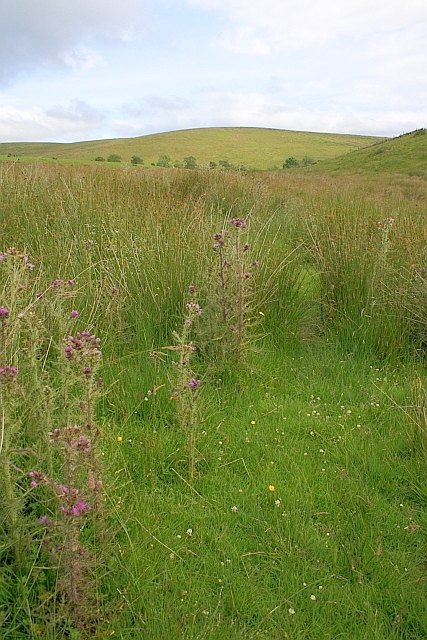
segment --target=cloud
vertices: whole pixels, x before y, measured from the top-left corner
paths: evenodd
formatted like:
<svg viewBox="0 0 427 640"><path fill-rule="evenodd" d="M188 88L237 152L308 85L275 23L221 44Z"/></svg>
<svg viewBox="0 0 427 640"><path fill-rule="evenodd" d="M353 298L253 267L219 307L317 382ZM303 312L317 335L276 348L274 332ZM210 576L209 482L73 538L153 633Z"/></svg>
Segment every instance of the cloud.
<svg viewBox="0 0 427 640"><path fill-rule="evenodd" d="M424 0L408 0L404 3L399 0L356 0L347 3L340 0L262 0L221 0L185 0L189 5L203 9L221 11L228 16L230 23L218 41L226 48L243 53L260 54L267 54L290 48L298 48L321 45L341 35L364 37L370 34L380 37L391 30L396 30L406 38L409 46L411 33L425 33L427 18L427 5Z"/></svg>
<svg viewBox="0 0 427 640"><path fill-rule="evenodd" d="M141 0L10 0L2 3L0 26L0 83L9 84L18 73L31 72L40 67L49 66L78 68L92 66L100 61L100 56L87 44L94 41L102 41L127 40L142 32Z"/></svg>
<svg viewBox="0 0 427 640"><path fill-rule="evenodd" d="M341 133L354 133L391 136L415 129L427 120L427 111L388 109L381 108L377 110L339 106L302 108L278 99L274 93L236 93L216 91L208 91L195 102L184 109L168 113L160 108L138 113L138 111L123 113L121 117L110 124L115 135L133 136L156 132L197 127L223 126L262 127L309 131L319 131Z"/></svg>
<svg viewBox="0 0 427 640"><path fill-rule="evenodd" d="M86 103L76 100L67 108L59 105L46 110L36 106L25 109L19 109L13 106L0 107L0 140L13 142L24 141L35 141L52 140L59 136L63 139L74 139L88 132L95 131L103 124L105 119L103 114Z"/></svg>

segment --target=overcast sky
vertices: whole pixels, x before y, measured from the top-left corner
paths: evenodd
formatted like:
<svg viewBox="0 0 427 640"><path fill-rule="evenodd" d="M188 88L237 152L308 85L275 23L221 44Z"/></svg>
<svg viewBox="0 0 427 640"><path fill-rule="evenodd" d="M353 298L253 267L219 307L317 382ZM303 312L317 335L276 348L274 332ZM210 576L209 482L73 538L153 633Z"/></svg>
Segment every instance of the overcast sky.
<svg viewBox="0 0 427 640"><path fill-rule="evenodd" d="M256 126L299 130L395 136L427 125L427 0L0 0L0 141L72 141L131 136L196 127L225 126Z"/></svg>

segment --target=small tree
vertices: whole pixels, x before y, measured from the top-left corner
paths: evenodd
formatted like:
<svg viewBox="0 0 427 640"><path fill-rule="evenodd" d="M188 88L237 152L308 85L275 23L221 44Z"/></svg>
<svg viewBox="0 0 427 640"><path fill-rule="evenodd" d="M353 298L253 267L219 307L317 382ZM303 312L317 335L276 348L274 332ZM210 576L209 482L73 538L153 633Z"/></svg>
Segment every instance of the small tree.
<svg viewBox="0 0 427 640"><path fill-rule="evenodd" d="M190 156L184 158L184 168L189 169L196 169L197 167L196 157Z"/></svg>
<svg viewBox="0 0 427 640"><path fill-rule="evenodd" d="M107 159L108 162L121 162L121 156L117 154L110 154Z"/></svg>
<svg viewBox="0 0 427 640"><path fill-rule="evenodd" d="M133 165L144 164L144 162L142 158L136 155L133 155L131 159L131 164Z"/></svg>
<svg viewBox="0 0 427 640"><path fill-rule="evenodd" d="M300 166L300 164L296 157L290 157L286 159L283 165L283 168L286 169L295 168Z"/></svg>
<svg viewBox="0 0 427 640"><path fill-rule="evenodd" d="M163 155L160 155L157 162L157 166L162 167L170 167L172 162L170 156L165 154L161 154Z"/></svg>

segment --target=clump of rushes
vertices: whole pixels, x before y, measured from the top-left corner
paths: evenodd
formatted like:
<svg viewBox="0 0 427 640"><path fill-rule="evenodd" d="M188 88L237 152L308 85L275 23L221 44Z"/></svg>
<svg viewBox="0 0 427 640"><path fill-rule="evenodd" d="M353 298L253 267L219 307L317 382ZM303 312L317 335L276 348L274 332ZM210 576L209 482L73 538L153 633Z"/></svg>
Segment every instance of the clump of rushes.
<svg viewBox="0 0 427 640"><path fill-rule="evenodd" d="M194 479L196 463L196 434L198 422L198 411L197 411L199 391L201 380L197 379L191 367L190 362L197 348L190 339L192 332L203 310L192 298L185 306L185 317L181 332L173 332L174 339L176 344L167 348L174 351L177 355L177 359L173 361L174 375L174 390L171 398L176 402L177 410L177 422L186 435L187 443L189 477ZM189 292L193 298L195 291L194 286L190 285Z"/></svg>
<svg viewBox="0 0 427 640"><path fill-rule="evenodd" d="M214 242L213 249L217 258L216 264L210 267L210 279L207 298L209 333L209 350L215 344L214 352L208 354L212 357L216 356L222 359L241 360L245 350L248 325L248 319L253 289L252 282L253 270L258 264L257 260L250 260L250 246L247 240L248 223L242 218L234 218L228 221L231 228L214 234Z"/></svg>
<svg viewBox="0 0 427 640"><path fill-rule="evenodd" d="M57 589L61 594L66 616L82 634L86 633L99 618L99 595L96 582L96 570L103 561L100 554L105 546L105 527L103 487L101 476L99 444L101 433L95 422L95 403L101 392L102 380L98 375L101 361L100 339L87 330L63 338L63 356L64 390L62 424L49 433L49 444L54 450L54 458L57 462L55 477L47 477L38 470L29 471L30 486L34 489L41 484L50 489L50 503L46 513L41 516L40 522L46 529L44 540L49 555L55 566ZM73 421L80 412L79 423Z"/></svg>

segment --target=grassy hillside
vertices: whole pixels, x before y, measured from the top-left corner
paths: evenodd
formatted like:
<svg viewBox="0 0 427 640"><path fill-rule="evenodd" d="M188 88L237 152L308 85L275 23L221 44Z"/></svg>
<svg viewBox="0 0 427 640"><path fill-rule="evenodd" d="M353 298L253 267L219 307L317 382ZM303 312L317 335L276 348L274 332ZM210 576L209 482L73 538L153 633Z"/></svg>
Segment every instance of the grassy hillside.
<svg viewBox="0 0 427 640"><path fill-rule="evenodd" d="M194 129L149 135L140 137L72 143L0 143L0 159L8 154L25 156L27 158L48 158L52 159L91 162L98 156L106 158L111 154L119 154L124 163L129 163L133 155L141 156L146 166L156 162L161 154L168 154L173 161L180 160L187 156L194 156L199 165L207 165L212 161L227 160L232 164L265 169L282 166L286 157L295 156L301 161L306 156L315 161L330 159L373 144L383 139L370 136L301 132L274 129L229 127L231 128L216 128Z"/></svg>
<svg viewBox="0 0 427 640"><path fill-rule="evenodd" d="M329 171L338 173L345 172L392 174L404 174L414 176L427 177L427 140L426 129L420 129L394 139L385 140L371 147L357 150L338 158L324 162L319 165L310 168L310 171L320 172Z"/></svg>

